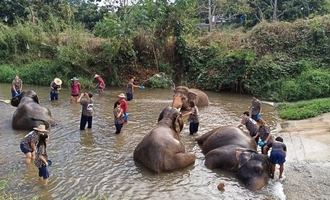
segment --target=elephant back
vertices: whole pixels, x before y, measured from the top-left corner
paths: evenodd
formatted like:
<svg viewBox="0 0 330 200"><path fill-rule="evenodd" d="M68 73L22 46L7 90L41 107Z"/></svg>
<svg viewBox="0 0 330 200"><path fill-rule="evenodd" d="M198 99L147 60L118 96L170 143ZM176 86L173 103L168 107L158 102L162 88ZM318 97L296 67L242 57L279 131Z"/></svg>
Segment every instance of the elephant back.
<svg viewBox="0 0 330 200"><path fill-rule="evenodd" d="M245 134L245 133L238 128L234 127L220 127L222 128L218 128L211 131L213 133L205 133L209 135L201 145L201 148L204 155L213 150L214 149L225 146L230 145L236 145L237 147L248 148L246 149L256 150L256 145L253 139Z"/></svg>
<svg viewBox="0 0 330 200"><path fill-rule="evenodd" d="M209 104L209 102L208 95L204 92L198 89L192 88L190 89L189 89L191 93L193 93L197 96L195 104L199 107L202 106L208 106Z"/></svg>

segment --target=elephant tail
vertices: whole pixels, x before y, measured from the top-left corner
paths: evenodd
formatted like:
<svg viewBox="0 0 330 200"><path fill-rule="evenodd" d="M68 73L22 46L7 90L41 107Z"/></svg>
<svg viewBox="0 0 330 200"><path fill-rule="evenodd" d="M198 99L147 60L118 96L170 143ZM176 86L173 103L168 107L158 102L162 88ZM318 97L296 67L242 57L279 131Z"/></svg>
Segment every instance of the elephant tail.
<svg viewBox="0 0 330 200"><path fill-rule="evenodd" d="M47 121L42 119L30 118L34 121L40 121L44 123L46 127L47 130L50 126L50 123Z"/></svg>

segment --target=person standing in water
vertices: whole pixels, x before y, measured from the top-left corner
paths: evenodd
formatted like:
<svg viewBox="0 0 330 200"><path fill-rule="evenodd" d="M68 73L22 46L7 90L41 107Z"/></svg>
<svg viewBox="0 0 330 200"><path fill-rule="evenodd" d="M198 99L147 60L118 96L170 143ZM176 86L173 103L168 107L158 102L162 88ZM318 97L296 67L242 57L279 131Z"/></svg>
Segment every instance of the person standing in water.
<svg viewBox="0 0 330 200"><path fill-rule="evenodd" d="M269 157L272 164L271 173L271 178L274 178L276 164L278 164L280 165L279 172L279 179L283 178L284 165L285 161L287 149L285 144L283 142L283 138L281 137L276 137L275 141L273 141L265 147L266 151L265 149L266 153L269 149L270 148L272 148L270 155L270 157Z"/></svg>
<svg viewBox="0 0 330 200"><path fill-rule="evenodd" d="M80 123L80 130L85 130L86 124L88 124L87 128L91 129L92 128L93 110L93 102L92 97L94 96L90 93L82 93L79 97L77 101L77 102L81 104L82 108L82 111Z"/></svg>
<svg viewBox="0 0 330 200"><path fill-rule="evenodd" d="M97 91L99 94L103 93L103 92L105 88L105 83L101 76L97 74L95 74L94 79L96 79L98 83L96 86Z"/></svg>
<svg viewBox="0 0 330 200"><path fill-rule="evenodd" d="M189 127L190 135L194 135L193 134L198 132L199 122L199 116L198 118L199 113L198 108L195 104L194 101L190 101L189 103L191 108L191 111L189 117L189 124L190 122Z"/></svg>
<svg viewBox="0 0 330 200"><path fill-rule="evenodd" d="M77 102L77 100L79 97L81 88L81 84L79 82L78 78L74 77L70 80L72 81L71 84L71 102Z"/></svg>
<svg viewBox="0 0 330 200"><path fill-rule="evenodd" d="M51 82L50 87L51 88L50 95L50 99L51 101L58 100L58 97L59 91L61 88L62 80L58 78L56 78Z"/></svg>
<svg viewBox="0 0 330 200"><path fill-rule="evenodd" d="M120 133L123 126L125 120L124 119L124 113L120 106L120 102L118 101L116 101L114 105L114 109L113 111L114 117L114 121L116 129L116 132L114 133L118 134Z"/></svg>
<svg viewBox="0 0 330 200"><path fill-rule="evenodd" d="M49 176L48 165L47 145L48 141L48 134L41 134L43 135L39 135L39 141L37 145L37 149L36 158L34 162L39 171L39 179L44 181L44 185L47 185Z"/></svg>
<svg viewBox="0 0 330 200"><path fill-rule="evenodd" d="M11 92L12 96L13 99L16 96L20 95L22 91L22 80L18 77L20 76L16 75L12 82Z"/></svg>
<svg viewBox="0 0 330 200"><path fill-rule="evenodd" d="M254 95L253 97L250 108L250 114L251 118L257 122L261 119L261 103L259 99L257 99Z"/></svg>
<svg viewBox="0 0 330 200"><path fill-rule="evenodd" d="M128 112L127 114L128 108L128 104L126 100L126 98L124 94L125 93L122 93L118 95L118 99L119 97L118 101L120 104L120 106L124 114L124 123L127 123L128 121Z"/></svg>
<svg viewBox="0 0 330 200"><path fill-rule="evenodd" d="M48 132L45 127L46 126L42 124L37 127L33 128L34 130L28 133L22 140L20 144L20 148L23 153L25 154L26 158L26 163L30 164L31 160L35 159L36 147L39 141L39 136L44 134Z"/></svg>
<svg viewBox="0 0 330 200"><path fill-rule="evenodd" d="M127 101L131 101L134 97L133 95L134 91L134 88L142 88L140 89L144 88L143 86L135 85L134 82L135 78L136 77L132 76L129 81L126 88L126 97Z"/></svg>

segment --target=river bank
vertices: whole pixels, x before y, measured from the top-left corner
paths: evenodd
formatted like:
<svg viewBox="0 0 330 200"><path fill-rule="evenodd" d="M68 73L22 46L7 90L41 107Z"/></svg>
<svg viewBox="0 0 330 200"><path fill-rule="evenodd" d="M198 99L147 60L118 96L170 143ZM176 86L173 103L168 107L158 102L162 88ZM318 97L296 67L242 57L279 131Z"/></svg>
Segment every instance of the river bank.
<svg viewBox="0 0 330 200"><path fill-rule="evenodd" d="M283 182L284 192L288 200L303 199L330 199L330 185L329 181L330 177L330 113L326 113L316 117L303 120L289 120L280 122L280 126L279 135L283 137L288 150L285 168L285 174L286 178Z"/></svg>

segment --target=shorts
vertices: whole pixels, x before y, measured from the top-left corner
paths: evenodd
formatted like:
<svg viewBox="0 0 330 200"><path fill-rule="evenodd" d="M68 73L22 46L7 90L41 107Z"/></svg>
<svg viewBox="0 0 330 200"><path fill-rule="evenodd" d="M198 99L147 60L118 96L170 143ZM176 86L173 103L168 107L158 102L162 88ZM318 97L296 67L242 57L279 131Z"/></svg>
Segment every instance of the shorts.
<svg viewBox="0 0 330 200"><path fill-rule="evenodd" d="M72 97L78 97L80 95L78 94L71 94Z"/></svg>
<svg viewBox="0 0 330 200"><path fill-rule="evenodd" d="M49 174L48 167L47 166L43 166L37 169L39 169L39 177L43 177L43 179L45 179L49 178Z"/></svg>
<svg viewBox="0 0 330 200"><path fill-rule="evenodd" d="M32 152L32 150L25 147L23 143L21 143L20 146L21 151L25 154L28 153Z"/></svg>
<svg viewBox="0 0 330 200"><path fill-rule="evenodd" d="M260 113L256 115L252 115L251 118L256 121L259 121L261 118L261 114Z"/></svg>
<svg viewBox="0 0 330 200"><path fill-rule="evenodd" d="M124 121L127 122L128 120L128 113L124 113Z"/></svg>
<svg viewBox="0 0 330 200"><path fill-rule="evenodd" d="M270 158L271 163L273 164L277 164L281 165L286 161L285 158L286 156L284 152L279 150L279 151L277 150L275 151L271 151Z"/></svg>

